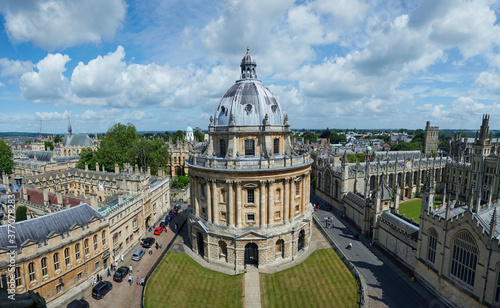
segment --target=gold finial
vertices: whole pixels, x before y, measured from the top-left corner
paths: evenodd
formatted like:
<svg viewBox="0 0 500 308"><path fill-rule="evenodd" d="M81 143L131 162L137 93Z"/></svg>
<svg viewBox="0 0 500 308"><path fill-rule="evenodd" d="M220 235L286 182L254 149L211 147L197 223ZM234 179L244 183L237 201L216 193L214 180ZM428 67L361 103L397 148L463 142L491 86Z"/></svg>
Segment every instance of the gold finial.
<svg viewBox="0 0 500 308"><path fill-rule="evenodd" d="M248 45L247 48L247 53L248 53L250 49Z"/></svg>

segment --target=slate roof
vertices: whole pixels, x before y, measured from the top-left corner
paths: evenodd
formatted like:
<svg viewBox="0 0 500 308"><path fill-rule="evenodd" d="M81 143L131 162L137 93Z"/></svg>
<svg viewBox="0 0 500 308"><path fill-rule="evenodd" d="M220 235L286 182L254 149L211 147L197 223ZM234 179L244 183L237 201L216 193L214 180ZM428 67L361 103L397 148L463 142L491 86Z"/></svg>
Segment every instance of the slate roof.
<svg viewBox="0 0 500 308"><path fill-rule="evenodd" d="M452 218L461 214L467 211L467 206L464 206L460 207L455 207L450 209L450 218ZM434 215L444 218L446 217L446 208L444 208L433 212Z"/></svg>
<svg viewBox="0 0 500 308"><path fill-rule="evenodd" d="M27 155L28 158L34 159L36 153L37 160L40 161L50 161L52 157L54 152L52 151L29 151Z"/></svg>
<svg viewBox="0 0 500 308"><path fill-rule="evenodd" d="M489 208L474 214L478 219L478 220L486 231L489 233L490 231L490 225L493 214L494 209L497 208L496 224L495 231L495 237L498 239L500 236L500 211L499 213L500 207L500 203L498 200L494 205Z"/></svg>
<svg viewBox="0 0 500 308"><path fill-rule="evenodd" d="M86 134L78 134L74 135L65 135L63 141L63 146L83 146L90 147L93 145L92 141L88 135Z"/></svg>
<svg viewBox="0 0 500 308"><path fill-rule="evenodd" d="M10 230L15 230L15 242L14 246L20 247L29 241L33 241L39 243L45 241L55 233L63 234L69 232L75 225L86 225L95 218L99 219L103 219L102 215L87 204L83 204L74 207L39 217L15 223L10 225ZM8 242L8 231L9 225L2 225L0 228L0 248L4 248L6 249L14 245Z"/></svg>

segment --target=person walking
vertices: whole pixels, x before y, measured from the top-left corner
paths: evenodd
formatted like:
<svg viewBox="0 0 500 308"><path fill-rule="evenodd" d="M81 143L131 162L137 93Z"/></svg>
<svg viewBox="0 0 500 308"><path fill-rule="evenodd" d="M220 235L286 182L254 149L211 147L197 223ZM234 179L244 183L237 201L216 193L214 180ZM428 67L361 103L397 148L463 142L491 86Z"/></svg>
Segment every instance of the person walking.
<svg viewBox="0 0 500 308"><path fill-rule="evenodd" d="M137 285L140 285L140 278L137 278Z"/></svg>
<svg viewBox="0 0 500 308"><path fill-rule="evenodd" d="M141 286L144 286L144 278L141 278Z"/></svg>
<svg viewBox="0 0 500 308"><path fill-rule="evenodd" d="M155 245L156 250L158 250L159 246L157 242Z"/></svg>
<svg viewBox="0 0 500 308"><path fill-rule="evenodd" d="M109 267L107 270L107 277L110 277L111 276ZM111 266L112 266L112 265L111 264Z"/></svg>
<svg viewBox="0 0 500 308"><path fill-rule="evenodd" d="M160 249L162 249L162 243L160 243Z"/></svg>
<svg viewBox="0 0 500 308"><path fill-rule="evenodd" d="M115 261L114 271L115 270L116 271L118 265L118 261Z"/></svg>
<svg viewBox="0 0 500 308"><path fill-rule="evenodd" d="M149 251L149 255L152 255L152 250L150 246Z"/></svg>
<svg viewBox="0 0 500 308"><path fill-rule="evenodd" d="M97 279L96 279L98 283L100 281L100 277L98 273L97 275Z"/></svg>
<svg viewBox="0 0 500 308"><path fill-rule="evenodd" d="M129 267L129 273L133 273L133 269L131 264Z"/></svg>
<svg viewBox="0 0 500 308"><path fill-rule="evenodd" d="M131 275L129 274L128 278L129 284L130 287L132 285L132 281L133 279Z"/></svg>
<svg viewBox="0 0 500 308"><path fill-rule="evenodd" d="M122 253L121 257L121 261L124 262L124 255Z"/></svg>

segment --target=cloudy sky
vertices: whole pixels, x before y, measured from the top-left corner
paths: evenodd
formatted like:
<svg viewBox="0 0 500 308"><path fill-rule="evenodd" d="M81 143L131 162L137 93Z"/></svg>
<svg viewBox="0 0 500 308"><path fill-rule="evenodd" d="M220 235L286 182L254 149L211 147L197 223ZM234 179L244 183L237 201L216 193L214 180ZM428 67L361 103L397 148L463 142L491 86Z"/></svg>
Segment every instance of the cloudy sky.
<svg viewBox="0 0 500 308"><path fill-rule="evenodd" d="M184 129L188 125L206 128L220 98L239 77L239 64L248 46L257 63L257 75L271 90L289 116L293 128L423 128L427 120L443 128L479 128L483 112L491 114L490 126L500 130L500 3L496 1L430 0L391 0L387 1L339 0L290 1L286 0L235 0L217 1L195 0L91 0L79 1L57 0L1 0L0 9L0 131L22 131L37 132L43 119L43 132L64 133L67 129L67 115L71 116L73 132L103 132L116 122L132 122L138 130L155 131Z"/></svg>

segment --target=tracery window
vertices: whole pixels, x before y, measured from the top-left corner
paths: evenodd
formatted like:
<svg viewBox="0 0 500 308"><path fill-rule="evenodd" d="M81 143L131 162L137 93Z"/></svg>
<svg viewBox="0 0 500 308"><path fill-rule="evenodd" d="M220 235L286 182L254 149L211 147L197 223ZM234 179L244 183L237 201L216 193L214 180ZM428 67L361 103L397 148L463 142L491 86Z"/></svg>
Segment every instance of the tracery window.
<svg viewBox="0 0 500 308"><path fill-rule="evenodd" d="M435 229L431 229L429 230L428 241L428 249L427 260L432 263L435 263L435 259L437 243L437 239L438 235Z"/></svg>
<svg viewBox="0 0 500 308"><path fill-rule="evenodd" d="M33 282L34 281L36 277L35 276L34 264L32 261L30 264L29 262L28 268L29 274L29 278L30 282Z"/></svg>
<svg viewBox="0 0 500 308"><path fill-rule="evenodd" d="M455 238L453 242L452 256L451 265L451 275L457 278L470 286L474 285L475 276L475 272L477 264L478 254L478 249L474 239L471 234L466 231L461 231Z"/></svg>
<svg viewBox="0 0 500 308"><path fill-rule="evenodd" d="M45 257L41 259L42 276L46 276L47 274L47 258Z"/></svg>

